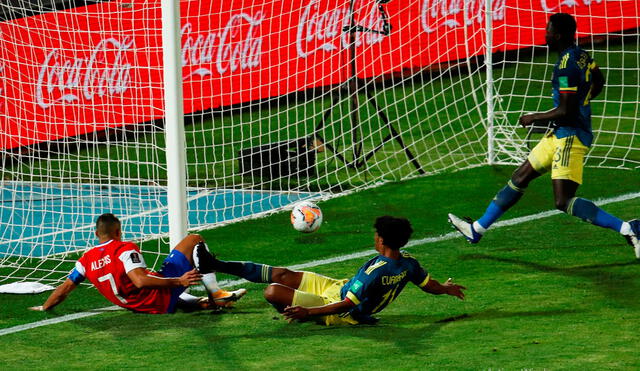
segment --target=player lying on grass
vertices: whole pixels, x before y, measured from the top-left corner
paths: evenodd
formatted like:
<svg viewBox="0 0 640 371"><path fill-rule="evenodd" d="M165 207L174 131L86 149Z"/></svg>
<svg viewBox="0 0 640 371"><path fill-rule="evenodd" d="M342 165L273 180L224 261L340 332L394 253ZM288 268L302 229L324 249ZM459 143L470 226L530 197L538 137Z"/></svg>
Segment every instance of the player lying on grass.
<svg viewBox="0 0 640 371"><path fill-rule="evenodd" d="M195 256L200 266L210 267L216 271L238 276L253 282L271 283L264 291L265 298L288 319L295 320L313 319L326 325L372 323L378 321L370 316L381 311L398 296L408 282L415 284L425 292L436 295L445 294L464 299L463 286L455 284L449 279L445 284L441 284L430 276L420 265L418 261L406 253L398 250L408 242L412 229L408 220L389 216L378 217L374 226L376 231L374 235L375 249L379 254L363 265L351 280L338 280L310 272L294 271L284 268L249 262L228 262L219 260L212 256L204 244L197 246Z"/></svg>
<svg viewBox="0 0 640 371"><path fill-rule="evenodd" d="M530 182L550 170L556 208L566 213L598 226L611 229L623 235L634 248L636 257L640 259L640 220L636 219L626 222L606 212L587 199L576 197L576 192L582 181L584 157L593 139L591 124L591 113L590 100L599 95L603 88L605 80L603 74L588 53L575 44L576 21L570 14L558 13L550 17L546 30L546 42L549 48L559 53L552 77L552 94L554 107L551 111L523 115L519 121L525 127L535 123L553 126L535 147L521 166L515 171L507 185L499 191L481 218L475 221L462 219L449 213L449 221L470 243L477 243L489 227L504 213L519 201Z"/></svg>
<svg viewBox="0 0 640 371"><path fill-rule="evenodd" d="M75 267L65 282L55 289L43 305L29 309L36 310L50 310L65 300L69 294L86 278L94 285L103 296L113 303L129 310L147 313L173 313L180 304L191 309L198 306L202 309L231 306L246 293L245 288L230 292L219 289L214 271L194 270L192 254L195 246L205 241L198 235L193 234L184 238L165 259L161 270L156 273L148 270L139 248L134 243L121 241L122 233L120 220L112 214L108 213L100 216L97 220L95 233L99 240L99 244L89 250L76 262ZM186 287L203 282L209 295L207 299L200 299L184 293Z"/></svg>

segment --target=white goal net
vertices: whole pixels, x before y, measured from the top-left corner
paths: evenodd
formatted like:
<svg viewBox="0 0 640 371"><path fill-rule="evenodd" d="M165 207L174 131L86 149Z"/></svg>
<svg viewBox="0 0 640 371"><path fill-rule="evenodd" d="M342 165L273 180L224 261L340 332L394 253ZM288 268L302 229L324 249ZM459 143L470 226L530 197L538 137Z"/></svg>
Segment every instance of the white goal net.
<svg viewBox="0 0 640 371"><path fill-rule="evenodd" d="M579 42L593 55L607 77L607 88L594 103L595 144L588 157L588 166L636 169L640 166L640 139L638 135L640 13L637 2L534 0L421 0L381 2L365 0L250 0L228 1L180 0L180 50L185 119L186 193L188 230L200 230L279 210L300 199L326 198L390 181L483 165L520 163L528 147L526 132L517 128L517 119L523 112L550 109L550 78L555 57L544 48L544 29L549 15L562 10L577 16ZM56 282L64 277L79 254L94 243L93 225L98 215L109 211L123 219L125 238L143 242L148 264L157 266L168 251L167 161L176 155L165 146L165 98L169 100L178 92L164 90L161 0L10 0L0 3L0 153L2 160L0 187L0 281L33 279Z"/></svg>

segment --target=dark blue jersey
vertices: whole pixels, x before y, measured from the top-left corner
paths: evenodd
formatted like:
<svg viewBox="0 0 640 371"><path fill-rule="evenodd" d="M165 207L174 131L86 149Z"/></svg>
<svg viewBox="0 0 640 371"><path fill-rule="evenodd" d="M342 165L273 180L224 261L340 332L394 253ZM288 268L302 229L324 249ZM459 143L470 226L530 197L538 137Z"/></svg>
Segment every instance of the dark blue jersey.
<svg viewBox="0 0 640 371"><path fill-rule="evenodd" d="M591 120L591 109L590 104L592 83L591 70L595 68L596 64L586 51L575 45L561 52L558 60L554 67L552 82L552 91L554 107L558 107L560 100L560 94L576 94L579 107L574 113L557 121L555 131L556 137L561 138L576 135L585 146L590 146L593 139Z"/></svg>
<svg viewBox="0 0 640 371"><path fill-rule="evenodd" d="M420 287L426 285L429 279L429 275L421 266L417 260L403 251L400 258L396 260L380 255L373 258L363 265L355 276L344 285L341 290L341 299L349 298L356 305L349 313L356 320L366 319L370 315L383 309L399 295L409 281Z"/></svg>

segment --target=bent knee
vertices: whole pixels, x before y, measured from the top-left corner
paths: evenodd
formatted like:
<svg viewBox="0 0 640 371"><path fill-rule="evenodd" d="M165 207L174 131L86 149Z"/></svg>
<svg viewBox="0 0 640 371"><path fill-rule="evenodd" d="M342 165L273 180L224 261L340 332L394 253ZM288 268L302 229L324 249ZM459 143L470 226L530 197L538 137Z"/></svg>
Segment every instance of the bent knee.
<svg viewBox="0 0 640 371"><path fill-rule="evenodd" d="M515 170L511 177L511 180L514 185L520 188L524 188L528 187L529 183L541 175L541 173L536 170L528 160Z"/></svg>
<svg viewBox="0 0 640 371"><path fill-rule="evenodd" d="M179 244L175 246L175 250L182 252L187 258L192 263L192 258L191 256L195 247L199 242L204 241L200 235L196 234L187 235Z"/></svg>
<svg viewBox="0 0 640 371"><path fill-rule="evenodd" d="M292 300L287 300L285 297L284 286L274 283L267 286L264 290L264 297L278 312L282 313L287 305L290 305Z"/></svg>
<svg viewBox="0 0 640 371"><path fill-rule="evenodd" d="M205 240L198 234L190 234L185 237L185 241L186 241L190 244L194 245L200 242Z"/></svg>
<svg viewBox="0 0 640 371"><path fill-rule="evenodd" d="M263 294L265 299L270 302L274 302L276 300L277 296L278 288L279 284L269 284L264 290Z"/></svg>

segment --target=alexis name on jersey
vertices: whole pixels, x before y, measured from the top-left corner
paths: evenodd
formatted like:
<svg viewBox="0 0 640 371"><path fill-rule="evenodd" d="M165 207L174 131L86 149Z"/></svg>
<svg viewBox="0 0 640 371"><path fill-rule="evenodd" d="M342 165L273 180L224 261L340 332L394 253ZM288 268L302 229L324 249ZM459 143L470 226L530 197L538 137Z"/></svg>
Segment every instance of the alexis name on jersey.
<svg viewBox="0 0 640 371"><path fill-rule="evenodd" d="M111 260L109 255L107 255L102 258L96 261L91 262L91 270L94 271L104 267L105 266L111 263Z"/></svg>

